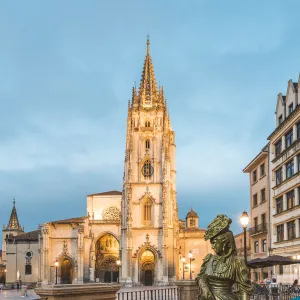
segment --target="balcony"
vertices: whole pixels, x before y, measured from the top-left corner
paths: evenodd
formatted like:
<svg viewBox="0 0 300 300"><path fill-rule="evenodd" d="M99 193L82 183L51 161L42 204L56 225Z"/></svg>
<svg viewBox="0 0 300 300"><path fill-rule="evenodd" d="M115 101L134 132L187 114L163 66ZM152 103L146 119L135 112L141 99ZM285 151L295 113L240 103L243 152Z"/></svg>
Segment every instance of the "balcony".
<svg viewBox="0 0 300 300"><path fill-rule="evenodd" d="M268 230L268 225L267 223L263 223L258 225L257 225L249 229L249 235L253 235L267 232Z"/></svg>

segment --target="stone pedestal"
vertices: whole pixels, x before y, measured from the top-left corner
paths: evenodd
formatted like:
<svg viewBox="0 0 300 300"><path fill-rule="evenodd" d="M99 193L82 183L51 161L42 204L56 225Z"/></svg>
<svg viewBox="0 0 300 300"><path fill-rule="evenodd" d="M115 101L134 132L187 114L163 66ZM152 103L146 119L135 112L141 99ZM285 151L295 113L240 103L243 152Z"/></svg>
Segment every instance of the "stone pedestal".
<svg viewBox="0 0 300 300"><path fill-rule="evenodd" d="M116 300L116 292L121 288L121 284L106 284L102 283L96 284L83 284L61 285L51 285L38 288L35 289L36 294L39 295L41 300L99 300L103 300L101 299L110 300Z"/></svg>
<svg viewBox="0 0 300 300"><path fill-rule="evenodd" d="M179 292L179 296L178 298L182 300L197 300L198 291L197 286L195 280L179 280L174 282L179 289L178 294Z"/></svg>

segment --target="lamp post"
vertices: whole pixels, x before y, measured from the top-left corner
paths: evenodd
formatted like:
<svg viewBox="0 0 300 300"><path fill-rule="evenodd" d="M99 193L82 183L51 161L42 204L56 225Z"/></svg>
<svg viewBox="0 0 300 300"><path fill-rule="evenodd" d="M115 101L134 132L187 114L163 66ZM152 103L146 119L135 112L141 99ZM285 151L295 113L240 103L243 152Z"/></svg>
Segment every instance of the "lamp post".
<svg viewBox="0 0 300 300"><path fill-rule="evenodd" d="M119 258L116 262L118 268L118 272L117 283L119 283L120 269L121 265L121 261Z"/></svg>
<svg viewBox="0 0 300 300"><path fill-rule="evenodd" d="M244 211L240 217L240 222L244 230L244 258L246 264L247 262L247 249L246 236L246 232L249 221L249 217L246 211Z"/></svg>
<svg viewBox="0 0 300 300"><path fill-rule="evenodd" d="M59 264L57 260L55 261L56 275L56 283L55 284L57 285L58 272L58 268Z"/></svg>
<svg viewBox="0 0 300 300"><path fill-rule="evenodd" d="M182 257L181 259L183 266L183 281L184 279L184 272L185 270L184 269L186 260L185 257Z"/></svg>
<svg viewBox="0 0 300 300"><path fill-rule="evenodd" d="M193 258L193 254L192 251L189 251L189 255L188 253L190 260L190 281L192 278L192 273L191 262L195 260L195 258Z"/></svg>

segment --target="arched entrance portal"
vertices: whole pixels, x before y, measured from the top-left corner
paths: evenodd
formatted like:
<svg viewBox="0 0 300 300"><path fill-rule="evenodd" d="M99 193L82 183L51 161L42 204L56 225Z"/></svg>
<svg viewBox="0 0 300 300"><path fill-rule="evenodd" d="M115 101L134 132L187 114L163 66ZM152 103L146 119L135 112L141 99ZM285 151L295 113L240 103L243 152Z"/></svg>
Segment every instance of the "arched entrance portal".
<svg viewBox="0 0 300 300"><path fill-rule="evenodd" d="M64 284L70 284L72 283L73 273L73 266L71 262L68 258L64 258L61 265L60 275L61 283Z"/></svg>
<svg viewBox="0 0 300 300"><path fill-rule="evenodd" d="M118 276L119 276L118 271L118 267L116 263L118 259L119 255L119 242L112 234L108 233L98 239L96 243L95 250L96 255L95 272L96 278L99 278L99 282L117 282Z"/></svg>
<svg viewBox="0 0 300 300"><path fill-rule="evenodd" d="M141 256L140 264L141 268L141 272L140 274L141 278L140 279L141 283L145 286L149 286L153 285L154 281L155 260L155 257L152 251L148 250L145 250Z"/></svg>

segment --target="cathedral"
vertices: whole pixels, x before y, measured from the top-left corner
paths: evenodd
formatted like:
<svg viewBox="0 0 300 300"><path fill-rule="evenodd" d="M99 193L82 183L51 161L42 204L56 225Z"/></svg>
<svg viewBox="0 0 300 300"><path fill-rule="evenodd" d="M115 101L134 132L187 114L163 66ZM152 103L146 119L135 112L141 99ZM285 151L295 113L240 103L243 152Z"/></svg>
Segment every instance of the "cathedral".
<svg viewBox="0 0 300 300"><path fill-rule="evenodd" d="M26 233L19 223L15 202L8 224L3 227L2 242L2 259L6 266L6 282L11 283L19 281L34 284L52 284L56 282L67 284L89 282L120 282L127 286L140 285L170 285L174 280L194 278L199 271L203 259L211 250L209 243L204 241L204 229L198 228L198 214L191 209L187 214L185 220L179 220L176 193L176 154L175 133L172 128L163 87L157 87L150 51L150 42L147 38L146 54L139 88L132 88L132 99L128 104L128 111L123 181L122 191L111 191L88 195L86 199L86 212L80 217L54 221L42 224L37 230Z"/></svg>

